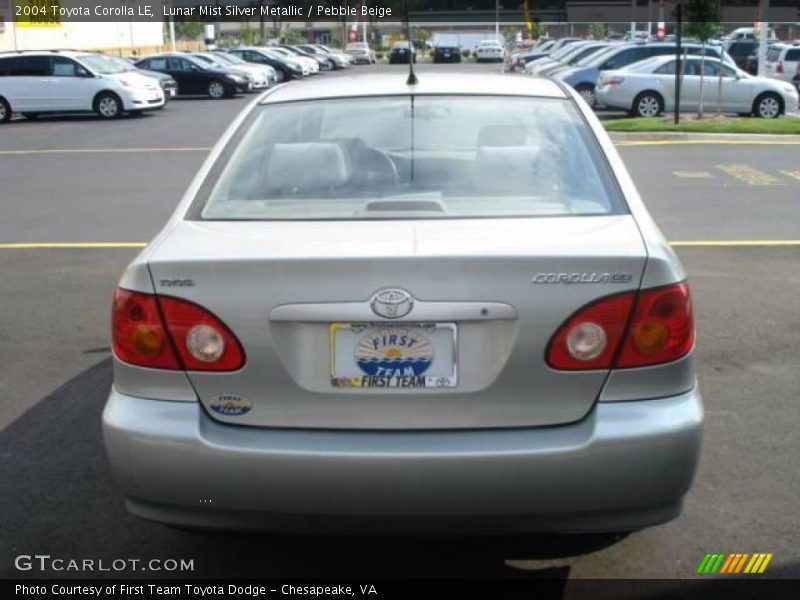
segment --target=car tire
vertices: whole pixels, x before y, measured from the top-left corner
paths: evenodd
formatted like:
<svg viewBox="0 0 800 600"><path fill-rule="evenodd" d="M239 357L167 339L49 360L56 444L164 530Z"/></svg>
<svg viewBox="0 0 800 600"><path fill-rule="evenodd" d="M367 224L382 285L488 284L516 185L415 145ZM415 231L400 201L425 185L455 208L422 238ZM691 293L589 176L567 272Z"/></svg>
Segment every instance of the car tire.
<svg viewBox="0 0 800 600"><path fill-rule="evenodd" d="M595 90L595 86L590 84L583 84L576 87L576 91L592 109L596 108L597 103L596 99Z"/></svg>
<svg viewBox="0 0 800 600"><path fill-rule="evenodd" d="M764 93L759 96L756 99L753 106L753 113L760 118L769 119L777 118L784 111L783 102L780 96L774 93Z"/></svg>
<svg viewBox="0 0 800 600"><path fill-rule="evenodd" d="M208 96L213 99L222 99L227 95L225 87L223 83L217 80L214 80L208 83L207 92Z"/></svg>
<svg viewBox="0 0 800 600"><path fill-rule="evenodd" d="M276 83L281 83L285 81L286 79L286 74L281 70L277 70L276 72L276 76L277 80Z"/></svg>
<svg viewBox="0 0 800 600"><path fill-rule="evenodd" d="M645 91L637 95L633 103L631 112L635 116L646 118L651 118L659 116L664 110L664 101L659 93L652 91Z"/></svg>
<svg viewBox="0 0 800 600"><path fill-rule="evenodd" d="M10 106L4 98L0 97L0 123L6 122L10 120L12 115L12 111Z"/></svg>
<svg viewBox="0 0 800 600"><path fill-rule="evenodd" d="M109 120L119 118L122 114L123 110L123 106L122 102L118 96L110 92L102 92L95 97L94 104L94 111L103 119Z"/></svg>
<svg viewBox="0 0 800 600"><path fill-rule="evenodd" d="M25 113L22 113L25 118L29 120L34 120L38 118L39 114L40 113L27 112L23 112Z"/></svg>

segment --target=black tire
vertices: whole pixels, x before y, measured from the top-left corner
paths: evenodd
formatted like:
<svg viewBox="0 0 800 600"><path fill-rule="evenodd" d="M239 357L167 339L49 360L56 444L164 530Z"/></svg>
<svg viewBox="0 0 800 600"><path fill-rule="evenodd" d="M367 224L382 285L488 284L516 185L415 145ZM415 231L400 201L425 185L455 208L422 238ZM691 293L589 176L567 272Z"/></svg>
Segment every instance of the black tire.
<svg viewBox="0 0 800 600"><path fill-rule="evenodd" d="M22 113L25 118L29 120L34 120L38 118L39 114L40 113L27 112L23 112L25 113Z"/></svg>
<svg viewBox="0 0 800 600"><path fill-rule="evenodd" d="M596 108L597 103L595 93L595 86L591 84L582 84L575 87L576 90L583 98L592 109Z"/></svg>
<svg viewBox="0 0 800 600"><path fill-rule="evenodd" d="M10 106L4 98L0 97L0 123L6 122L10 120L12 115L12 111Z"/></svg>
<svg viewBox="0 0 800 600"><path fill-rule="evenodd" d="M121 117L123 110L123 105L121 100L116 94L109 92L102 92L96 96L93 104L95 112L103 119L109 120Z"/></svg>
<svg viewBox="0 0 800 600"><path fill-rule="evenodd" d="M215 99L220 99L224 98L229 95L224 85L221 81L217 80L213 80L208 83L207 89L207 93L210 98Z"/></svg>
<svg viewBox="0 0 800 600"><path fill-rule="evenodd" d="M753 106L753 114L760 118L769 119L773 119L779 117L784 111L784 104L782 98L777 94L770 92L762 94L755 99Z"/></svg>
<svg viewBox="0 0 800 600"><path fill-rule="evenodd" d="M664 112L664 101L661 95L656 92L648 90L637 95L633 102L630 113L636 116L646 118L653 118L658 116Z"/></svg>

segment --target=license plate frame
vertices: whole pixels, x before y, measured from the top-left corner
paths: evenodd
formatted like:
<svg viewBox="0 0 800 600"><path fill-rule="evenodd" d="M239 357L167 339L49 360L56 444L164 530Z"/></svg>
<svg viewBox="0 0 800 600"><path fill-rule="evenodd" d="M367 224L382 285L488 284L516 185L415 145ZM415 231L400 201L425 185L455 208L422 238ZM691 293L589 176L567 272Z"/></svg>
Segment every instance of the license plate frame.
<svg viewBox="0 0 800 600"><path fill-rule="evenodd" d="M329 361L331 386L338 388L386 389L402 391L426 389L456 388L458 384L458 325L452 322L334 322L329 324Z"/></svg>

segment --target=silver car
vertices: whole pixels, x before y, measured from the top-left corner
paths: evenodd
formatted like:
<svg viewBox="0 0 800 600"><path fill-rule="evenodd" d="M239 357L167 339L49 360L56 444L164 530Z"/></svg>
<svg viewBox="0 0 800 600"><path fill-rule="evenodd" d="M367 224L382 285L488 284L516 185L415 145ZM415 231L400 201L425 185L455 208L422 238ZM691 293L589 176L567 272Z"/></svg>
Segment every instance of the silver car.
<svg viewBox="0 0 800 600"><path fill-rule="evenodd" d="M322 531L573 532L633 530L675 518L693 479L700 449L703 410L693 368L694 326L686 273L651 218L603 127L575 92L550 80L502 75L438 73L410 86L400 74L351 76L273 88L246 109L218 142L164 229L125 270L113 301L114 382L102 419L110 467L132 514L185 527Z"/></svg>
<svg viewBox="0 0 800 600"><path fill-rule="evenodd" d="M681 96L681 107L687 110L697 110L700 104L701 92L701 73L704 73L702 89L703 105L710 110L715 109L719 102L721 90L721 108L723 112L755 115L762 118L775 118L798 107L798 92L792 84L771 78L752 76L737 68L707 56L703 62L699 56L691 56L682 61ZM596 92L597 101L608 107L625 110L642 117L654 117L665 111L674 111L675 107L677 59L673 56L661 56L636 63L622 70L604 72L600 75ZM720 68L722 69L721 88L720 83Z"/></svg>

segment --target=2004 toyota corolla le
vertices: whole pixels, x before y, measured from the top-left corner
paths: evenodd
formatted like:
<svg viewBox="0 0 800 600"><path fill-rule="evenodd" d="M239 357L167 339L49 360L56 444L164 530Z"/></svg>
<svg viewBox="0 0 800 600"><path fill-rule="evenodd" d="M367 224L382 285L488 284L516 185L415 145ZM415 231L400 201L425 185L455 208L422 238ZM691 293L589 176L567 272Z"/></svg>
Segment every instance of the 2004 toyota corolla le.
<svg viewBox="0 0 800 600"><path fill-rule="evenodd" d="M685 272L648 214L612 144L587 106L570 90L552 81L504 76L436 74L409 86L404 77L370 75L279 87L264 94L238 117L213 151L165 228L125 271L113 302L114 385L103 416L105 442L112 469L130 510L140 517L187 527L328 531L576 532L632 530L675 518L692 480L699 454L703 413L693 369L694 324Z"/></svg>

